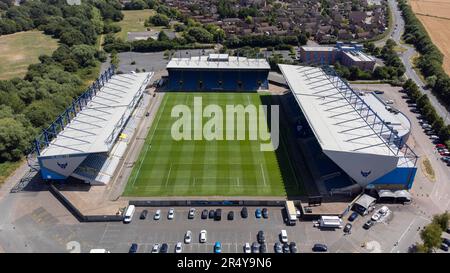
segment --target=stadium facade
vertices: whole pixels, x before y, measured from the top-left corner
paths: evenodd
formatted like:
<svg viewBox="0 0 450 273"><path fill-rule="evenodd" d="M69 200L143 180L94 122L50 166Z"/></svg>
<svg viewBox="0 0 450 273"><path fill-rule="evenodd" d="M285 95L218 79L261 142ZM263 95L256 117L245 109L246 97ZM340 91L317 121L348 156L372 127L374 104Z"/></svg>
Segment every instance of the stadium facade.
<svg viewBox="0 0 450 273"><path fill-rule="evenodd" d="M411 123L407 117L398 111L392 112L382 100L374 95L361 93L355 91L329 67L319 67L286 65L280 64L279 67L323 153L331 160L356 183L348 188L358 185L363 188L394 189L411 189L417 169L416 164L418 158L406 143L410 134Z"/></svg>
<svg viewBox="0 0 450 273"><path fill-rule="evenodd" d="M127 147L127 141L119 141L124 134L124 128L142 97L145 89L154 73L115 74L112 67L106 71L62 114L36 139L34 149L37 155L41 175L44 180L64 180L73 177L90 184L107 184L113 176L120 159Z"/></svg>
<svg viewBox="0 0 450 273"><path fill-rule="evenodd" d="M172 58L167 65L168 75L169 73L167 89L171 91L235 91L248 92L268 89L268 75L271 67L265 59L250 59L245 57L233 56L226 54L210 54L207 56L201 56L182 58Z"/></svg>

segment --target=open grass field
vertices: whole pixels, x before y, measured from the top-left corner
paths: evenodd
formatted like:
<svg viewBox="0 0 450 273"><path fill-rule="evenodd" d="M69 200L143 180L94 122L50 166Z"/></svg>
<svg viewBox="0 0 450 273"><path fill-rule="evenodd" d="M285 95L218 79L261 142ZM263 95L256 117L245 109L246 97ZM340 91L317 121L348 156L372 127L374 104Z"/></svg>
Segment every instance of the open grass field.
<svg viewBox="0 0 450 273"><path fill-rule="evenodd" d="M155 14L155 10L147 9L145 10L123 10L124 17L122 21L118 22L118 24L121 28L121 31L117 35L117 36L127 41L127 32L142 32L147 30L144 24L147 19L151 16ZM162 29L157 27L150 27L153 29Z"/></svg>
<svg viewBox="0 0 450 273"><path fill-rule="evenodd" d="M57 41L39 31L29 31L0 36L0 80L10 79L16 77L23 77L26 73L29 65L38 62L38 57L43 54L47 54L50 55L58 46Z"/></svg>
<svg viewBox="0 0 450 273"><path fill-rule="evenodd" d="M260 151L260 141L224 140L184 140L176 141L172 139L171 130L172 124L177 119L170 116L173 106L180 104L188 105L192 110L194 96L201 96L203 107L209 104L218 104L225 112L225 105L249 104L260 105L262 95L250 93L166 93L157 115L149 132L144 146L138 159L135 164L124 193L125 196L284 196L288 194L301 194L304 188L295 175L286 153L289 149L281 142L277 151L265 152ZM248 131L248 116L246 127ZM203 124L208 120L204 119Z"/></svg>
<svg viewBox="0 0 450 273"><path fill-rule="evenodd" d="M426 29L434 43L444 55L444 62L443 67L446 73L450 75L450 4L450 0L414 0L409 2L413 10Z"/></svg>

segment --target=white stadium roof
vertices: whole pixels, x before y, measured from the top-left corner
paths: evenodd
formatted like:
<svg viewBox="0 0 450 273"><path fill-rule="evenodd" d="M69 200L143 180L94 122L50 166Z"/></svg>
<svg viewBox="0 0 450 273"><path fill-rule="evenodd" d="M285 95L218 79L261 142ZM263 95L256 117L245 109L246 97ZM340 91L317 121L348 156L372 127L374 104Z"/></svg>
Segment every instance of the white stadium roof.
<svg viewBox="0 0 450 273"><path fill-rule="evenodd" d="M270 66L268 62L264 59L251 59L244 57L230 56L227 54L211 54L208 56L200 56L181 58L172 58L167 65L167 69L249 69L256 70L260 69L265 70L269 70Z"/></svg>
<svg viewBox="0 0 450 273"><path fill-rule="evenodd" d="M111 148L121 128L132 112L135 104L152 77L153 73L133 73L131 74L118 74L114 75L107 82L88 103L54 139L49 144L45 149L41 151L40 157L49 157L69 155L108 152Z"/></svg>

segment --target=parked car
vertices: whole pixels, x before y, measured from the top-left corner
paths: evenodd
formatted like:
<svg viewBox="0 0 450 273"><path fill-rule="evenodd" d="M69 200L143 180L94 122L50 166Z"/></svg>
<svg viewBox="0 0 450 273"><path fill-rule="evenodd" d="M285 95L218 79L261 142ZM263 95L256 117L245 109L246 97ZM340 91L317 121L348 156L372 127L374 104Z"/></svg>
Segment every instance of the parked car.
<svg viewBox="0 0 450 273"><path fill-rule="evenodd" d="M262 243L260 246L260 253L267 253L267 247L265 243Z"/></svg>
<svg viewBox="0 0 450 273"><path fill-rule="evenodd" d="M352 225L353 224L347 223L344 228L344 230L343 228L344 233L349 233L347 234L351 233Z"/></svg>
<svg viewBox="0 0 450 273"><path fill-rule="evenodd" d="M208 217L209 219L213 219L214 218L215 212L214 210L210 210L209 213Z"/></svg>
<svg viewBox="0 0 450 273"><path fill-rule="evenodd" d="M442 242L445 243L446 245L450 245L450 239L444 238L443 237Z"/></svg>
<svg viewBox="0 0 450 273"><path fill-rule="evenodd" d="M184 238L185 245L186 244L190 244L192 240L192 234L190 230L188 230L185 235Z"/></svg>
<svg viewBox="0 0 450 273"><path fill-rule="evenodd" d="M381 215L378 211L372 215L371 220L375 222L379 220L381 216Z"/></svg>
<svg viewBox="0 0 450 273"><path fill-rule="evenodd" d="M290 251L290 253L297 253L298 251L297 247L295 242L291 242L289 245Z"/></svg>
<svg viewBox="0 0 450 273"><path fill-rule="evenodd" d="M244 249L244 253L251 253L251 248L249 243L245 243L243 249Z"/></svg>
<svg viewBox="0 0 450 273"><path fill-rule="evenodd" d="M390 209L386 206L382 206L379 210L379 212L378 210L379 214L384 215L386 215L389 210Z"/></svg>
<svg viewBox="0 0 450 273"><path fill-rule="evenodd" d="M172 208L170 208L168 214L168 219L171 220L174 218L174 209Z"/></svg>
<svg viewBox="0 0 450 273"><path fill-rule="evenodd" d="M283 246L283 253L290 253L290 249L288 244L286 243L284 243Z"/></svg>
<svg viewBox="0 0 450 273"><path fill-rule="evenodd" d="M363 228L367 230L371 228L374 224L375 223L371 220L368 220L363 226Z"/></svg>
<svg viewBox="0 0 450 273"><path fill-rule="evenodd" d="M168 251L168 244L164 243L161 245L160 252L161 253L167 253Z"/></svg>
<svg viewBox="0 0 450 273"><path fill-rule="evenodd" d="M148 214L148 210L143 210L140 215L140 219L142 220L146 219L146 218Z"/></svg>
<svg viewBox="0 0 450 273"><path fill-rule="evenodd" d="M277 242L276 242L274 246L274 249L275 253L283 253L283 251L281 243Z"/></svg>
<svg viewBox="0 0 450 273"><path fill-rule="evenodd" d="M208 217L208 211L209 210L205 209L202 211L201 218L202 219L207 219Z"/></svg>
<svg viewBox="0 0 450 273"><path fill-rule="evenodd" d="M205 230L201 230L200 234L200 238L199 239L200 243L206 243L207 241L207 231Z"/></svg>
<svg viewBox="0 0 450 273"><path fill-rule="evenodd" d="M257 218L261 218L262 216L261 210L258 208L255 210L255 217Z"/></svg>
<svg viewBox="0 0 450 273"><path fill-rule="evenodd" d="M214 220L216 221L220 221L221 219L221 214L222 210L220 209L216 209L214 216Z"/></svg>
<svg viewBox="0 0 450 273"><path fill-rule="evenodd" d="M231 210L228 214L227 219L230 220L234 220L234 212L232 211Z"/></svg>
<svg viewBox="0 0 450 273"><path fill-rule="evenodd" d="M138 245L136 243L132 243L130 249L129 248L129 253L136 253L138 249Z"/></svg>
<svg viewBox="0 0 450 273"><path fill-rule="evenodd" d="M260 230L262 231L259 231L257 234L257 241L260 243L265 243L265 238L264 231Z"/></svg>
<svg viewBox="0 0 450 273"><path fill-rule="evenodd" d="M388 104L392 104L395 102L392 100L386 100L385 103Z"/></svg>
<svg viewBox="0 0 450 273"><path fill-rule="evenodd" d="M267 208L263 208L262 210L262 214L263 218L268 219L268 209Z"/></svg>
<svg viewBox="0 0 450 273"><path fill-rule="evenodd" d="M178 242L175 247L175 253L181 253L182 251L182 243L180 242Z"/></svg>
<svg viewBox="0 0 450 273"><path fill-rule="evenodd" d="M445 148L447 147L443 144L439 143L435 145L437 149L438 148Z"/></svg>
<svg viewBox="0 0 450 273"><path fill-rule="evenodd" d="M188 215L188 219L194 219L195 215L195 210L196 212L195 208L190 208Z"/></svg>
<svg viewBox="0 0 450 273"><path fill-rule="evenodd" d="M443 243L441 245L441 250L448 252L449 248L449 246L447 244Z"/></svg>
<svg viewBox="0 0 450 273"><path fill-rule="evenodd" d="M358 213L357 212L353 212L349 217L348 220L352 222L358 217Z"/></svg>
<svg viewBox="0 0 450 273"><path fill-rule="evenodd" d="M258 243L257 242L253 242L253 243L251 247L252 253L259 253L260 249L260 247Z"/></svg>
<svg viewBox="0 0 450 273"><path fill-rule="evenodd" d="M221 244L218 240L216 243L215 241L214 248L214 253L221 253Z"/></svg>
<svg viewBox="0 0 450 273"><path fill-rule="evenodd" d="M159 251L160 246L157 242L156 245L155 243L152 249L151 253L158 253Z"/></svg>
<svg viewBox="0 0 450 273"><path fill-rule="evenodd" d="M282 229L284 230L281 230L280 236L280 240L282 243L286 243L288 242L288 238L286 230Z"/></svg>
<svg viewBox="0 0 450 273"><path fill-rule="evenodd" d="M154 217L154 220L159 220L161 216L161 210L157 209L159 210L156 210Z"/></svg>
<svg viewBox="0 0 450 273"><path fill-rule="evenodd" d="M327 246L324 244L315 244L312 249L315 252L326 252L327 250Z"/></svg>
<svg viewBox="0 0 450 273"><path fill-rule="evenodd" d="M247 218L248 216L248 211L246 207L243 207L241 211L241 217L243 218Z"/></svg>
<svg viewBox="0 0 450 273"><path fill-rule="evenodd" d="M379 90L375 90L374 93L377 94L384 94L384 91Z"/></svg>

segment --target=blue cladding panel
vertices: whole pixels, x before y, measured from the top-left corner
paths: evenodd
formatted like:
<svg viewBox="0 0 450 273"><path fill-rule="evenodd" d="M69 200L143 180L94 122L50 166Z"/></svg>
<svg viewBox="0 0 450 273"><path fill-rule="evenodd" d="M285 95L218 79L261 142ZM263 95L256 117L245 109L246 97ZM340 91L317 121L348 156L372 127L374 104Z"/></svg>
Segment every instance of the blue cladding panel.
<svg viewBox="0 0 450 273"><path fill-rule="evenodd" d="M169 74L168 89L174 91L255 91L262 87L264 89L268 89L268 70L210 70L206 71L200 70L178 70L170 69Z"/></svg>
<svg viewBox="0 0 450 273"><path fill-rule="evenodd" d="M398 185L404 185L405 190L406 189L410 189L411 188L417 171L416 167L412 168L397 168L389 173L371 183L372 184L377 185L375 184Z"/></svg>

